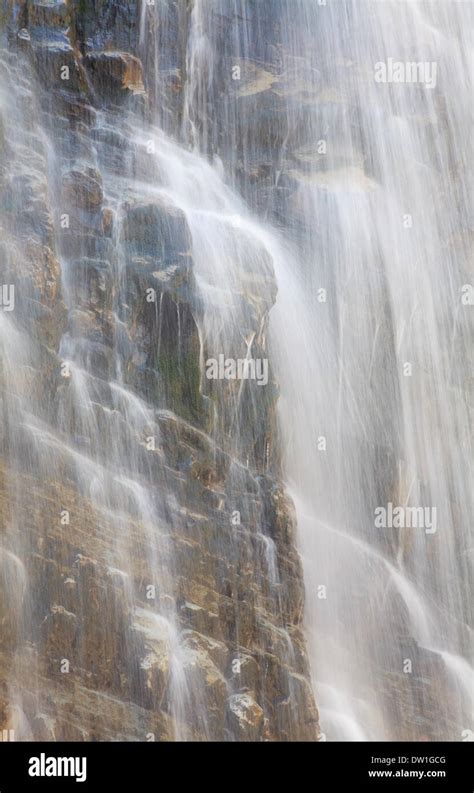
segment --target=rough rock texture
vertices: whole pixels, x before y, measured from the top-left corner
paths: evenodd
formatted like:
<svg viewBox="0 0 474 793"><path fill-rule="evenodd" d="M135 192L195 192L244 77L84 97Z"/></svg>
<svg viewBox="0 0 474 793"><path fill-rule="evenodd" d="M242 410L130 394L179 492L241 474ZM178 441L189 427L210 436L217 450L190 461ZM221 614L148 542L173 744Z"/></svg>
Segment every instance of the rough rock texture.
<svg viewBox="0 0 474 793"><path fill-rule="evenodd" d="M159 50L163 80L158 93L151 47L145 70L140 61L138 4L107 0L98 3L67 0L4 2L4 52L1 56L0 127L0 249L2 281L16 286L14 326L0 326L2 428L0 437L0 729L14 729L18 740L171 740L182 737L200 740L317 740L318 716L309 682L305 645L300 626L304 596L300 561L294 545L294 513L280 483L274 421L276 386L244 397L243 414L257 418L239 440L239 460L225 437L230 418L224 405L220 435L212 430L212 392L204 397L200 385L199 306L186 221L178 209L136 190L114 188L116 176L151 184L160 179L140 145L131 145L123 114L146 122L160 101L169 125L179 126L185 80L182 41L190 11L187 3L169 2L168 49ZM266 317L276 292L270 264L263 283L251 272L244 273L250 294L246 327L256 335L256 348L265 352ZM151 527L142 492L108 468L120 454L133 457L133 466L147 484L155 518ZM116 387L118 358L129 397ZM66 363L72 356L80 372L69 375ZM180 687L176 666L188 683ZM144 299L149 288L155 291L154 301ZM182 704L175 693L187 689ZM129 514L123 521L117 503Z"/></svg>

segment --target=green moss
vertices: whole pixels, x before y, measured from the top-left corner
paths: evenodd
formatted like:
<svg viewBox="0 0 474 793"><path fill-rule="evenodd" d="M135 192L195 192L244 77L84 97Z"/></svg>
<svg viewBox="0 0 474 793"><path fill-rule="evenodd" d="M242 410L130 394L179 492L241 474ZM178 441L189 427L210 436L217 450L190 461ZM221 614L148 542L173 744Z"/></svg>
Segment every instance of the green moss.
<svg viewBox="0 0 474 793"><path fill-rule="evenodd" d="M199 351L193 341L188 340L186 349L179 354L176 344L165 344L161 346L160 353L156 355L155 364L163 384L163 395L168 408L182 417L191 421L201 423L203 417L203 409L200 386Z"/></svg>

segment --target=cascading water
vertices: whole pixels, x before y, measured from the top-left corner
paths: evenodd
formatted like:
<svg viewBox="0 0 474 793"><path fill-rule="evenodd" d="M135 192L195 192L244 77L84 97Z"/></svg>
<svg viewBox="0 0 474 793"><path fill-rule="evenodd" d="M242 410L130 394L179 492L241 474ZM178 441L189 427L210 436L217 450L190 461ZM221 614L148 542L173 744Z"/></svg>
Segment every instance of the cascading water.
<svg viewBox="0 0 474 793"><path fill-rule="evenodd" d="M13 396L13 405L7 400L5 413L11 460L23 473L28 471L42 481L74 482L78 492L113 529L113 543L108 550L111 587L136 614L132 633L125 631L128 648L123 655L124 669L139 656L137 635L150 635L169 657L171 673L169 710L174 720L176 738L183 739L188 733L185 725L186 709L193 694L182 668L182 651L177 640L173 604L173 568L168 536L160 527L173 521L165 512L172 497L158 450L160 431L155 413L150 406L127 386L122 371L124 349L131 339L122 329L125 298L121 290L121 257L123 253L120 226L113 244L112 270L106 261L92 258L89 263L98 272L98 290L107 286L113 298L106 312L96 315L97 330L90 334L91 298L87 285L89 260L71 256L57 231L61 260L62 290L67 312L66 325L59 348L62 375L67 385L58 389L54 416L35 394L34 375L25 381L25 371L36 372L35 351L33 343L2 315L2 339L6 345L4 356L5 374ZM130 584L132 579L130 537L134 526L140 528L148 553L147 566L141 573L160 597L159 615L134 606L141 597ZM62 195L60 165L44 130L39 129L44 155L35 176L48 178L48 188L53 196ZM25 140L17 140L15 167L20 170L29 166L31 134L27 117L19 104L13 107L12 123L26 130ZM24 713L20 674L13 677L11 699L18 715ZM111 357L102 343L99 327L102 320L116 338ZM13 721L19 739L31 737L31 725L17 715ZM12 79L18 79L18 72L5 61L3 66L7 91L13 89ZM104 185L113 206L117 190L126 187L112 178ZM17 538L19 557L26 552L25 540L14 521L9 531ZM64 515L64 525L75 519L58 500L58 515ZM13 520L23 494L12 494ZM14 572L20 564L11 554L6 566ZM76 561L87 577L88 561L79 556ZM107 122L98 117L97 132L107 132ZM32 98L31 87L25 79L25 93ZM54 218L59 218L61 210L58 203ZM103 377L104 370L111 372L109 381ZM156 491L149 483L160 481ZM157 444L156 454L147 454L146 449L154 450ZM94 620L98 615L90 612L89 619ZM12 105L4 96L5 108ZM14 277L13 264L8 274ZM35 635L32 626L25 630Z"/></svg>
<svg viewBox="0 0 474 793"><path fill-rule="evenodd" d="M32 88L11 56L2 60L7 86L0 97L9 126L23 131L14 144L21 175L44 183L55 217L44 238L59 252L64 313L59 350L62 377L52 405L46 404L29 317L0 315L1 363L10 387L4 397L5 443L16 471L69 486L50 496L60 516L71 487L94 511L99 526L92 552L106 561L116 623L101 634L92 623L99 620L103 586L87 589L98 565L78 554L76 580L66 579L66 588L78 587L87 640L75 647L78 667L89 669L89 644L122 660L115 677L127 680L126 696L148 706L157 679L164 690L158 705L170 716L172 738L238 736L236 728L216 726L211 713L217 697L236 696L234 679L224 678L190 646L180 624L181 609L195 611L180 596L192 539L175 542L184 522L199 523L204 502L222 533L226 513L238 508L244 522L256 526L254 552L262 561L265 597L257 603L260 634L271 633L270 653L244 692L265 686L275 654L282 658L275 721L284 737L296 736L304 684L298 659L301 651L290 624L279 551L262 495L281 464L296 510L306 592L304 624L321 727L328 739L353 740L447 738L457 740L472 724L469 593L467 356L469 308L460 301L467 274L467 111L470 93L464 4L339 0L229 0L178 3L140 3L138 54L143 62L151 112L143 118L141 80L126 72L135 103L131 109L105 108L94 70L84 73L93 119L87 131L75 128L74 153L66 133L59 152L53 144L54 118L40 120ZM22 495L13 475L9 490L13 516L0 558L5 591L17 591L22 633L36 642L34 597L22 560L35 544L18 524ZM247 626L233 574L247 585L245 536L236 528L229 543L211 536L233 568L221 567L233 623L229 645L241 654ZM272 370L265 387L238 381L226 390L205 376L208 359L266 360L268 348ZM33 734L21 685L26 675L38 675L35 692L40 709L47 707L35 660L22 654L10 680L11 719L21 740ZM437 85L378 83L374 64L389 60L437 63ZM430 509L431 521L423 527L377 527L374 511L392 505ZM186 447L204 448L213 465L200 466L211 485L203 503L192 485L198 474L176 442L178 425ZM135 314L136 295L153 284L160 297ZM74 615L58 606L49 620L70 631ZM164 206L167 215L155 240L145 235ZM137 667L157 674L137 695ZM69 231L61 221L69 200L79 226ZM199 344L193 347L190 315L184 305L194 288L191 303ZM98 689L103 671L93 658L89 673ZM276 380L278 437L271 433ZM104 197L108 210L98 218L90 209ZM23 200L21 177L11 197L15 207ZM12 243L9 276L22 253ZM271 630L263 607L281 620ZM70 191L72 182L88 200L82 204ZM138 572L134 545L146 550ZM200 569L196 590L207 585L206 571ZM147 603L142 593L148 586L158 593ZM55 377L53 360L44 362L43 371ZM212 467L226 469L225 488ZM155 358L144 351L150 335ZM32 285L31 306L39 301Z"/></svg>
<svg viewBox="0 0 474 793"><path fill-rule="evenodd" d="M240 63L250 76L240 95L257 94L265 104L261 89L273 83L282 136L276 180L292 194L272 208L294 249L286 249L268 232L258 231L275 269L280 293L270 315L271 357L280 386L279 417L288 487L296 505L306 584L306 622L315 690L324 729L330 738L354 740L423 738L428 734L459 739L473 719L472 631L467 582L471 574L469 536L469 423L466 384L470 311L461 299L467 278L469 108L471 91L467 30L470 14L465 4L376 2L302 2L265 4L229 38L226 65ZM212 8L199 0L194 5L190 35L188 116L194 139L200 121L202 150L223 150L233 173L248 171L263 152L238 135L250 127L257 104L236 106L222 91L221 75L208 76L222 46ZM258 45L261 27L271 22L282 27L282 69L278 76L245 61ZM389 504L429 509L438 523L377 527L376 510ZM378 63L415 61L428 70L425 82L384 84L374 79ZM245 19L250 6L237 2L224 4L229 18ZM208 117L215 105L225 118L221 128ZM262 124L276 123L266 116L276 109L264 105ZM262 66L270 54L259 50ZM222 266L215 276L227 277Z"/></svg>
<svg viewBox="0 0 474 793"><path fill-rule="evenodd" d="M363 739L420 737L429 733L429 718L438 719L438 736L459 740L473 718L472 638L472 620L466 586L471 573L469 535L469 425L467 391L469 317L461 297L467 277L468 253L463 235L468 230L468 108L471 88L465 37L466 7L459 4L425 3L336 3L320 10L301 3L326 91L333 91L333 100L318 107L307 123L307 144L303 151L297 212L307 220L302 235L303 262L296 289L294 272L278 273L280 296L274 316L273 348L282 389L280 420L287 451L286 470L297 508L307 590L307 624L314 679L323 727L331 737ZM375 64L389 60L437 64L437 85L381 84L374 80ZM437 525L376 526L376 509L392 503L404 507L429 507ZM294 301L298 301L298 327L288 327ZM328 149L323 157L315 151L315 139L324 139ZM410 713L400 712L401 691L412 704ZM326 289L327 301L318 303L318 288Z"/></svg>
<svg viewBox="0 0 474 793"><path fill-rule="evenodd" d="M166 5L141 7L137 49L148 69L142 77L137 56L102 48L110 15L105 5L80 59L70 43L69 10L39 3L16 9L6 37L13 51L2 53L2 121L8 158L2 172L2 235L5 242L6 277L22 297L12 316L1 314L2 404L6 418L1 450L7 465L5 490L9 513L2 512L0 591L7 685L0 698L1 723L19 739L137 739L260 740L317 736L317 714L308 680L304 641L299 630L300 592L298 559L291 543L291 520L281 489L271 477L276 447L271 437L274 384L237 382L227 390L205 378L207 356L234 355L244 362L265 351L267 316L275 296L273 270L263 231L223 180L221 171L174 142L165 131L172 116L162 112L162 52L154 37L164 32L153 16ZM89 16L72 17L75 35L85 37L92 22ZM31 517L22 495L31 486L39 505Z"/></svg>

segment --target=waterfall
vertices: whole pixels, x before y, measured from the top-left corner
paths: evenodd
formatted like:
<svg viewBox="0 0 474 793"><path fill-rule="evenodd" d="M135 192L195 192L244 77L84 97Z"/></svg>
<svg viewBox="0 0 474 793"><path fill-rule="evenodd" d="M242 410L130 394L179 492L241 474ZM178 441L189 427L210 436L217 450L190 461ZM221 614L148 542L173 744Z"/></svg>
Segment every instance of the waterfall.
<svg viewBox="0 0 474 793"><path fill-rule="evenodd" d="M274 435L275 382L267 373L268 312L276 297L270 236L225 180L223 163L199 154L199 106L193 130L194 74L190 75L181 110L175 107L162 77L168 69L172 95L176 88L176 63L183 57L176 28L187 16L172 3L140 4L133 26L112 0L90 15L84 7L16 7L5 31L6 50L1 53L2 180L1 185L2 276L15 287L16 310L0 314L3 429L0 567L2 679L0 717L17 740L249 740L317 739L318 725L300 622L302 589L298 557L292 543L292 514L277 475L277 446ZM207 361L230 357L249 375L224 384L207 377ZM196 69L193 49L198 41L190 26L188 69ZM36 504L24 498L28 488Z"/></svg>
<svg viewBox="0 0 474 793"><path fill-rule="evenodd" d="M107 2L97 31L87 15L75 22L83 51L71 53L71 71L77 84L47 103L44 70L30 76L23 51L2 52L0 105L8 153L2 173L9 185L4 238L5 277L13 283L43 251L40 272L26 273L19 310L0 313L0 351L4 426L0 434L10 508L0 539L0 616L7 635L9 716L21 740L46 733L46 739L104 738L261 740L318 737L316 703L327 740L457 740L473 725L470 592L468 351L471 307L463 298L469 279L469 8L464 4L362 0L237 0L137 3L133 55L108 44ZM61 673L71 668L79 683L77 727L56 708L56 732L43 715L66 688ZM298 559L292 548L291 513L279 481L294 504L305 593L302 625ZM209 367L228 360L254 377L209 377ZM116 9L114 34L122 47L134 37ZM33 16L14 38L36 43ZM34 514L24 505L25 487L42 503ZM62 31L61 59L68 50L69 28ZM135 703L123 724L122 702ZM58 63L46 60L47 75Z"/></svg>
<svg viewBox="0 0 474 793"><path fill-rule="evenodd" d="M308 30L313 29L326 88L342 97L319 107L308 123L307 153L317 137L328 141L323 165L317 155L302 174L297 207L305 219L300 285L294 288L294 270L281 272L273 341L281 389L280 422L285 441L287 475L297 508L308 595L306 618L317 700L326 707L325 686L337 687L338 697L326 727L329 736L352 737L334 718L352 713L367 738L407 737L394 715L387 679L401 673L402 658L413 662L405 683L415 704L424 687L429 661L400 646L404 632L439 657L448 650L457 656L459 666L450 663L449 676L461 668L472 655L472 624L465 587L469 574L469 420L465 392L469 320L461 299L468 258L464 243L454 239L470 227L467 207L469 74L462 4L422 3L337 3L311 13L308 2ZM438 84L434 87L377 83L373 78L374 64L389 59L438 64ZM388 503L436 508L436 534L422 528L374 528L375 509ZM472 723L472 699L457 696L448 680L432 707L446 718L446 733L459 740L464 725ZM413 708L421 721L430 693L425 690L425 699ZM318 288L326 289L328 301L318 303ZM406 627L400 630L401 613L406 614Z"/></svg>
<svg viewBox="0 0 474 793"><path fill-rule="evenodd" d="M114 533L105 555L109 591L101 593L115 603L117 625L109 625L103 635L92 624L100 617L100 589L92 596L86 582L94 576L94 562L78 554L73 566L79 571L78 579L67 579L84 600L84 619L90 621L83 638L84 648L76 647L78 667L85 663L86 642L96 631L100 649L92 673L100 678L100 666L107 642L117 642L120 629L128 646L121 657L122 673L140 658L144 635L149 639L150 655L141 661L144 669L158 658L169 676L168 707L174 721L176 740L188 737L184 714L193 695L191 682L184 673L185 657L177 639L173 578L173 558L164 524L172 525L172 519L165 515L173 498L159 452L161 431L155 410L128 386L123 373L125 357L130 358L130 335L125 323L126 299L122 270L124 250L121 236L119 191L127 187L109 173L103 185L116 214L117 229L113 243L112 266L99 258L80 258L81 246L72 254L66 247L75 241L59 231L61 184L61 163L43 126L38 126L43 148L34 177L45 182L52 201L55 242L59 249L66 318L64 331L58 347L64 385L58 388L52 412L36 393L38 375L34 341L23 332L25 299L10 328L7 314L1 316L2 341L6 346L4 364L14 404L5 403L13 489L17 476L15 469L44 481L64 483L63 490L51 495L62 534L74 520L74 508L64 509L68 491L73 482L77 492L74 507L79 510L82 497L94 511L91 517ZM158 615L135 606L140 597L133 584L133 554L129 546L134 534L146 543L147 557L140 572L148 589L160 603ZM4 96L4 109L12 108L13 120L6 114L7 121L27 132L16 141L15 167L28 174L33 140L26 109L19 103L12 105ZM16 524L24 494L11 492L14 520L9 531L15 537L20 557L26 553L30 540ZM19 672L12 675L11 701L21 714L25 706L21 690L22 675L32 673L27 658L18 660ZM5 574L21 578L22 586L10 591L8 602L33 583L23 584L24 575L15 572L20 563L7 551ZM62 607L44 620L42 628L54 617L61 633L74 615ZM8 61L3 63L7 89L14 90L12 80L22 80L13 63L10 71ZM31 725L16 718L16 732L20 739L31 737ZM94 314L94 303L108 283L108 305ZM97 116L97 135L111 131L110 118ZM123 609L131 613L131 625L126 631L120 624ZM101 340L113 332L115 342L110 352ZM15 247L12 243L9 276L14 277ZM34 103L33 88L25 78L25 94ZM31 614L27 634L35 636L34 619ZM59 588L55 595L60 603L65 596ZM33 111L39 125L38 107L34 104ZM92 182L99 173L90 169ZM83 224L91 222L84 211ZM53 532L49 542L58 542ZM97 534L97 543L106 541ZM41 684L35 696L41 697ZM49 376L54 376L51 362Z"/></svg>
<svg viewBox="0 0 474 793"><path fill-rule="evenodd" d="M266 133L280 135L275 187L293 188L290 200L265 208L285 231L285 245L268 229L258 232L277 272L278 298L270 314L271 356L280 390L278 413L287 484L296 506L306 589L306 626L316 698L327 738L365 740L422 737L431 713L444 723L437 735L459 740L464 726L472 723L472 698L458 693L472 691L472 620L466 586L471 573L469 529L470 433L466 387L470 317L461 295L467 275L470 74L468 33L469 12L465 4L376 2L266 3L252 16L247 3L225 3L227 14L249 22L240 26L220 66L240 63L248 78L239 94L267 99L261 88L272 85L278 125ZM221 146L233 177L265 155L248 133L257 104L243 102L232 120L232 100L218 98L222 89L220 73L210 86L208 70L223 44L216 34L216 19L206 1L194 4L188 68L200 66L195 77L189 74L195 117L201 120L201 150ZM375 80L376 65L389 60L437 66L437 84L384 84ZM406 508L429 507L436 516L437 527L376 528L376 509L392 502ZM277 74L254 65L260 29L271 22L280 26L284 45ZM224 116L220 145L209 118L209 106ZM412 713L402 713L400 699L412 701ZM263 63L272 55L258 51Z"/></svg>

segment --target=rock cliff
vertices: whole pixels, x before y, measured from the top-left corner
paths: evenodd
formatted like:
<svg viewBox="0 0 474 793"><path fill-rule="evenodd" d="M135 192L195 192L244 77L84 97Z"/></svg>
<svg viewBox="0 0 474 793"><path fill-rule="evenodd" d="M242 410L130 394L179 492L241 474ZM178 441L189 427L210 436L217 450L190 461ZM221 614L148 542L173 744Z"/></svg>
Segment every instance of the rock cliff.
<svg viewBox="0 0 474 793"><path fill-rule="evenodd" d="M3 3L0 102L0 260L2 283L14 287L15 309L0 315L0 380L2 415L0 440L0 720L2 729L14 729L16 740L316 740L318 724L301 626L304 594L292 506L282 487L275 413L278 388L272 377L266 389L250 382L241 387L203 381L205 307L197 283L192 236L185 212L168 199L170 189L153 149L162 145L154 123L177 138L189 123L209 129L209 117L189 108L193 87L186 52L193 3L168 1L158 28L146 23L147 4L109 0L9 0ZM245 260L230 296L242 319L241 338L229 341L229 350L242 351L242 337L251 338L255 354L267 356L266 326L276 290L271 261L262 253L258 273ZM240 147L246 135L261 135L271 150L272 116L279 111L272 102L267 126L233 130ZM272 73L258 68L239 102L252 105L259 86L273 84ZM275 164L270 157L245 167L270 177ZM273 39L265 41L266 60L278 51L278 31L269 26ZM221 115L205 142L223 135ZM223 13L222 28L234 22Z"/></svg>

